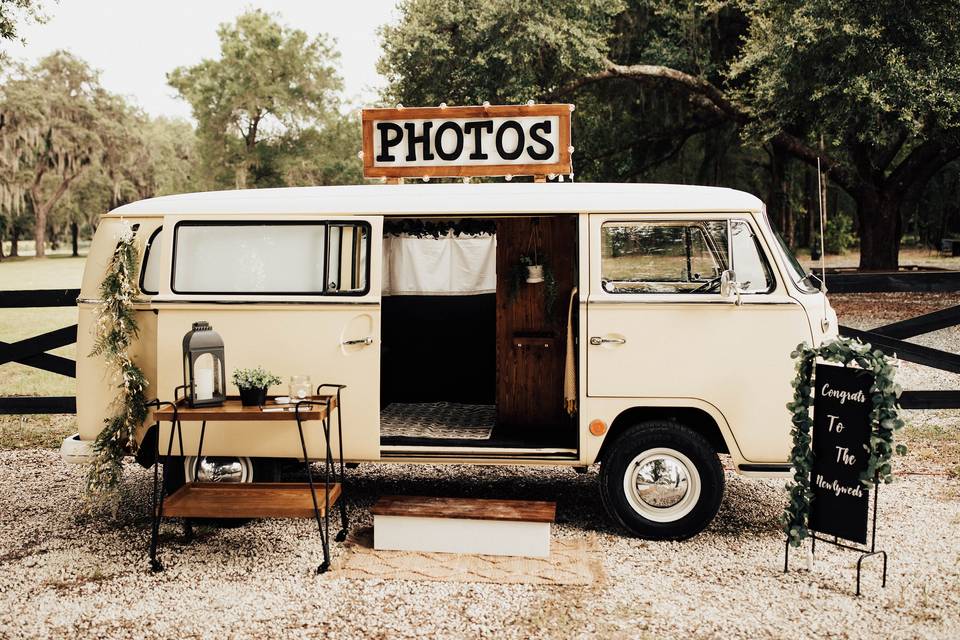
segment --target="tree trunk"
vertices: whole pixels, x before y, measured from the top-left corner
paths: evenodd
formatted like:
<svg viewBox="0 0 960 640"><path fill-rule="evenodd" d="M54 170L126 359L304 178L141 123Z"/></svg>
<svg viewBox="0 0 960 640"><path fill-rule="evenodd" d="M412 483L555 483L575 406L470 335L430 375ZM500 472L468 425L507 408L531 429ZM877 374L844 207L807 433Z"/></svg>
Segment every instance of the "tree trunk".
<svg viewBox="0 0 960 640"><path fill-rule="evenodd" d="M78 237L79 233L78 224L76 221L70 223L71 242L72 250L72 257L79 257L78 248Z"/></svg>
<svg viewBox="0 0 960 640"><path fill-rule="evenodd" d="M40 258L45 258L46 225L47 215L47 209L34 201L35 221L35 227L34 231L35 239L35 257Z"/></svg>
<svg viewBox="0 0 960 640"><path fill-rule="evenodd" d="M800 241L800 245L807 248L812 248L814 242L816 237L816 218L814 213L817 209L816 198L815 194L816 188L815 169L807 165L804 172L804 192L806 215L803 227L803 236Z"/></svg>
<svg viewBox="0 0 960 640"><path fill-rule="evenodd" d="M19 253L18 242L19 242L20 230L18 226L15 224L11 230L11 246L10 257L18 257Z"/></svg>
<svg viewBox="0 0 960 640"><path fill-rule="evenodd" d="M768 218L773 221L790 248L794 247L793 229L789 219L786 179L786 154L778 149L772 149L769 155L770 159L769 171L770 175L767 198Z"/></svg>
<svg viewBox="0 0 960 640"><path fill-rule="evenodd" d="M857 193L855 197L860 225L860 260L859 269L864 270L897 270L902 228L900 212L902 201L892 194L867 188Z"/></svg>

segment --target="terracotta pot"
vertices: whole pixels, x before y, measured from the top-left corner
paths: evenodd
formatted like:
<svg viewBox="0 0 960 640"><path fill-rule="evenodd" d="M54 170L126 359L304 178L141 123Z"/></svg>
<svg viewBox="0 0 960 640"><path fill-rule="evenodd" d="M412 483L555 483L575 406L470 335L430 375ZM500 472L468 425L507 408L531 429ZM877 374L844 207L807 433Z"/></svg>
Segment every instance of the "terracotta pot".
<svg viewBox="0 0 960 640"><path fill-rule="evenodd" d="M544 281L544 269L543 265L529 265L526 267L527 271L526 283L540 283Z"/></svg>
<svg viewBox="0 0 960 640"><path fill-rule="evenodd" d="M239 388L241 402L243 406L262 406L266 401L267 388Z"/></svg>

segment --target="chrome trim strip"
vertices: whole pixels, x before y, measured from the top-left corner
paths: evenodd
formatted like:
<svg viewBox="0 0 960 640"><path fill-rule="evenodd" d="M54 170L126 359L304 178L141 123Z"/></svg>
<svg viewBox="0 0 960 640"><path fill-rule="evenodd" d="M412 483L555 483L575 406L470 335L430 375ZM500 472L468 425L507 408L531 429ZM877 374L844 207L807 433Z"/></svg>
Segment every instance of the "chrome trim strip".
<svg viewBox="0 0 960 640"><path fill-rule="evenodd" d="M203 300L194 299L162 300L155 300L144 301L152 306L201 304L212 305L285 305L342 305L365 306L381 306L380 299L374 301L368 300L364 301L354 300L302 300L298 301L286 300L219 300L215 299Z"/></svg>
<svg viewBox="0 0 960 640"><path fill-rule="evenodd" d="M704 300L700 301L692 300L663 300L665 299L651 300L634 299L626 300L610 300L605 298L600 300L590 300L589 304L594 305L617 304L617 305L628 304L639 304L650 305L654 304L667 305L714 305L719 304L733 306L736 304L732 301L727 299L715 300ZM801 305L798 301L792 299L788 301L786 300L777 301L763 300L754 300L744 297L741 306L760 305ZM745 296L754 294L744 294Z"/></svg>
<svg viewBox="0 0 960 640"><path fill-rule="evenodd" d="M401 455L405 454L416 455L431 454L435 456L453 457L464 454L477 455L482 455L486 457L494 457L504 455L579 455L578 449L560 448L508 448L486 447L461 447L427 446L380 445L381 454Z"/></svg>

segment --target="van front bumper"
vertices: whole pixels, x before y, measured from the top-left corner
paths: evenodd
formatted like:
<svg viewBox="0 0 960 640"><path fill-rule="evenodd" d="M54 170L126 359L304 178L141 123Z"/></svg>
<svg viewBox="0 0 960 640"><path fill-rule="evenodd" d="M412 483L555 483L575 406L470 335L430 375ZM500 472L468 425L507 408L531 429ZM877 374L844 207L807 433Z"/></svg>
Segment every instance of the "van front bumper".
<svg viewBox="0 0 960 640"><path fill-rule="evenodd" d="M65 463L72 464L87 464L94 458L93 441L80 440L79 432L68 437L63 440L60 449L61 458Z"/></svg>

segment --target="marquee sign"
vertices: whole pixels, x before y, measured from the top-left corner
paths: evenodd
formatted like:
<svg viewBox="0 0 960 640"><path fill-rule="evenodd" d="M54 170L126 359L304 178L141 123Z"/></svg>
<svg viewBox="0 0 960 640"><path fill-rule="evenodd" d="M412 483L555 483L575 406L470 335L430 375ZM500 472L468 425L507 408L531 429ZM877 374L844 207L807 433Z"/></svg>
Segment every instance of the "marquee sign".
<svg viewBox="0 0 960 640"><path fill-rule="evenodd" d="M516 106L485 106L371 109L362 110L363 144L363 169L365 177L407 178L571 174L570 118L573 107L567 104L529 104Z"/></svg>

